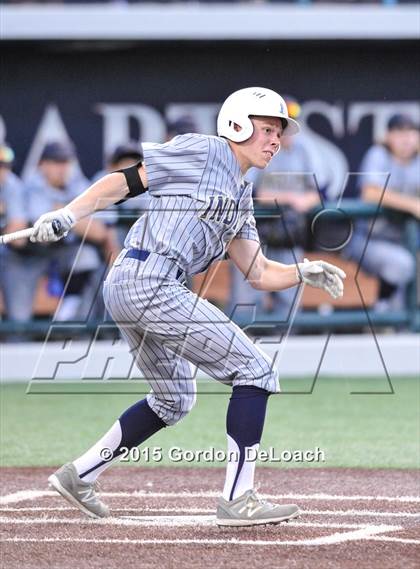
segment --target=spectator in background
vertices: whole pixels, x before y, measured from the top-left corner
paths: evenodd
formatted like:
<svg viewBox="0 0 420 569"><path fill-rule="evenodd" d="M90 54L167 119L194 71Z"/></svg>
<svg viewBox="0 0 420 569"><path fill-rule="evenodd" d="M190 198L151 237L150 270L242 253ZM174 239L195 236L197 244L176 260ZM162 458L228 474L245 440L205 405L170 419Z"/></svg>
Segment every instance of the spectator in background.
<svg viewBox="0 0 420 569"><path fill-rule="evenodd" d="M167 122L167 135L166 140L168 141L176 136L191 133L195 133L199 132L196 123L191 115L182 115L175 120Z"/></svg>
<svg viewBox="0 0 420 569"><path fill-rule="evenodd" d="M135 197L107 210L107 215L110 215L109 223L118 224L116 231L118 246L122 247L125 238L128 230L134 222L139 216L140 212L147 210L148 198L148 194L144 194ZM100 171L93 177L92 182L97 181L105 175L120 169L126 168L138 162L142 159L142 155L139 144L133 141L129 141L128 143L117 146L107 160L106 169ZM129 214L134 209L135 213Z"/></svg>
<svg viewBox="0 0 420 569"><path fill-rule="evenodd" d="M28 224L25 206L24 190L23 183L12 171L14 160L14 151L6 144L0 144L0 220L1 234L17 231L26 228ZM9 265L15 254L13 253L26 245L27 239L13 241L7 245L0 245L0 282L6 316L12 319L19 319L20 299L22 295L21 290L27 286L25 280L14 281L10 278Z"/></svg>
<svg viewBox="0 0 420 569"><path fill-rule="evenodd" d="M147 193L141 195L121 203L116 206L107 210L108 215L114 216L111 221L118 222L118 237L119 245L122 246L128 230L141 213L148 210L149 197ZM129 141L128 142L117 146L107 160L106 168L96 173L91 182L95 182L108 173L128 167L138 162L142 159L142 153L139 142ZM171 140L174 136L191 132L197 132L196 126L193 119L190 115L184 115L172 121L167 122L167 132L166 141ZM128 213L132 210L133 214Z"/></svg>
<svg viewBox="0 0 420 569"><path fill-rule="evenodd" d="M411 117L397 113L389 121L384 143L372 146L367 152L360 167L359 187L363 201L377 204L382 200L382 206L395 211L393 217L379 217L374 223L366 250L365 247L370 226L364 223L358 225L358 229L348 246L346 254L357 262L367 271L380 279L379 299L375 308L379 311L402 308L405 289L415 276L415 257L404 247L404 231L399 212L409 214L419 221L420 217L420 169L419 146L419 129Z"/></svg>
<svg viewBox="0 0 420 569"><path fill-rule="evenodd" d="M118 244L122 247L129 228L139 216L141 212L145 212L148 208L149 198L148 194L145 193L141 195L121 203L116 206L107 210L107 215L111 214L110 222L118 223ZM139 142L129 141L127 143L117 146L107 160L106 169L100 171L93 177L92 182L96 181L108 173L128 167L138 162L142 159L142 153ZM191 132L198 132L193 118L189 115L183 115L175 120L167 122L167 133L166 140L169 141L175 136Z"/></svg>
<svg viewBox="0 0 420 569"><path fill-rule="evenodd" d="M16 174L12 172L14 160L14 151L6 144L0 144L0 218L1 234L8 233L27 228L27 221L24 206L24 195L23 184ZM13 247L18 248L24 245L27 240L18 240L10 243Z"/></svg>
<svg viewBox="0 0 420 569"><path fill-rule="evenodd" d="M299 137L283 136L281 140L281 152L274 156L264 171L254 168L247 173L246 178L254 183L254 195L255 203L266 208L280 207L279 216L271 219L257 218L257 225L262 245L267 247L267 257L282 263L289 264L302 260L303 248L306 238L306 213L320 202L308 152ZM256 304L258 313L273 313L281 320L287 319L297 291L291 289L282 291L266 293L257 291L250 286L239 271L232 265L232 277L231 296L229 304L229 315L242 305ZM293 97L285 97L289 116L295 119L300 115L300 106Z"/></svg>
<svg viewBox="0 0 420 569"><path fill-rule="evenodd" d="M106 164L106 168L96 173L93 178L92 182L96 181L105 175L116 170L127 167L141 160L142 156L139 144L133 141L129 141L116 147L107 159Z"/></svg>
<svg viewBox="0 0 420 569"><path fill-rule="evenodd" d="M42 275L50 275L50 293L61 296L62 288L71 274L63 301L55 317L60 320L85 318L86 314L79 314L78 309L81 302L81 295L86 288L93 271L97 270L100 265L100 256L98 250L108 257L111 246L107 227L101 222L95 219L88 223L78 224L75 235L59 244L44 245L29 243L24 247L15 250L8 260L7 278L10 288L10 294L15 296L18 309L9 315L14 320L25 321L31 318L33 299L39 279ZM88 186L88 182L82 176L74 177L72 173L75 154L73 146L59 142L51 142L45 146L37 170L26 180L24 189L26 214L29 225L32 225L41 214L53 209L59 208L80 193ZM16 293L16 283L25 283ZM80 249L82 238L87 241Z"/></svg>

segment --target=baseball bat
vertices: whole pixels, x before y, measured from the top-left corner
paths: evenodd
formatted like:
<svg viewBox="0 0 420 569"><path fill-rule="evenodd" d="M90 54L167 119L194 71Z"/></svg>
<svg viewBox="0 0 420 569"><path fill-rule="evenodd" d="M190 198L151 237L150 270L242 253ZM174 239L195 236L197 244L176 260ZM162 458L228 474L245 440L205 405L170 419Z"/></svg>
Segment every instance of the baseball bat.
<svg viewBox="0 0 420 569"><path fill-rule="evenodd" d="M25 238L30 238L34 231L34 227L29 228L2 235L0 237L0 244L6 244L12 241ZM59 235L61 228L61 223L58 219L52 220L52 225L55 235Z"/></svg>
<svg viewBox="0 0 420 569"><path fill-rule="evenodd" d="M24 238L30 238L33 232L33 228L28 228L26 229L25 229L6 234L0 236L0 244L6 244L12 241Z"/></svg>

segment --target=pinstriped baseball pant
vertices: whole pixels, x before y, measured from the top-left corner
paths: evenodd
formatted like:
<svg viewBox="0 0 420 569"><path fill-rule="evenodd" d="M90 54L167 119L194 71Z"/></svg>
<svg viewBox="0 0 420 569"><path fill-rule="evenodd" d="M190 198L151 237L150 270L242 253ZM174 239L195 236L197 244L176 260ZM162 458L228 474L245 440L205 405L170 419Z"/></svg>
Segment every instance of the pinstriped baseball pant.
<svg viewBox="0 0 420 569"><path fill-rule="evenodd" d="M114 264L104 284L104 298L107 308L127 342L138 366L151 387L147 400L154 412L168 425L175 424L192 409L196 398L196 384L190 363L195 365L215 379L232 386L243 385L257 386L273 393L280 390L276 371L269 357L251 342L249 338L216 307L194 294L176 278L179 269L175 263L166 257L152 253L145 261L124 257L124 251Z"/></svg>

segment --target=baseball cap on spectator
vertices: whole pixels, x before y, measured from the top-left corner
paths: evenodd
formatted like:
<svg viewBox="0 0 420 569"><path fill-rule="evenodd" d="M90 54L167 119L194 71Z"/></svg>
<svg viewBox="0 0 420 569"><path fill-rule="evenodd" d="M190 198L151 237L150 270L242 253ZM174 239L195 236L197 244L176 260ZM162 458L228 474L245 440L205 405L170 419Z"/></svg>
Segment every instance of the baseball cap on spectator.
<svg viewBox="0 0 420 569"><path fill-rule="evenodd" d="M14 161L15 157L15 155L13 151L7 144L3 143L4 144L0 144L0 166L4 166L11 167Z"/></svg>
<svg viewBox="0 0 420 569"><path fill-rule="evenodd" d="M167 127L168 133L172 134L173 136L196 132L197 126L192 116L188 115L184 115L173 121L168 123Z"/></svg>
<svg viewBox="0 0 420 569"><path fill-rule="evenodd" d="M58 141L54 142L47 143L41 155L40 161L47 160L57 162L66 162L71 160L76 157L76 153L74 147L71 143L67 142L61 142Z"/></svg>
<svg viewBox="0 0 420 569"><path fill-rule="evenodd" d="M395 114L389 119L387 127L388 131L397 130L417 130L419 127L411 116L404 114Z"/></svg>
<svg viewBox="0 0 420 569"><path fill-rule="evenodd" d="M118 163L120 160L132 158L134 162L142 159L142 154L138 144L130 142L125 144L117 146L109 157L109 163L112 164Z"/></svg>

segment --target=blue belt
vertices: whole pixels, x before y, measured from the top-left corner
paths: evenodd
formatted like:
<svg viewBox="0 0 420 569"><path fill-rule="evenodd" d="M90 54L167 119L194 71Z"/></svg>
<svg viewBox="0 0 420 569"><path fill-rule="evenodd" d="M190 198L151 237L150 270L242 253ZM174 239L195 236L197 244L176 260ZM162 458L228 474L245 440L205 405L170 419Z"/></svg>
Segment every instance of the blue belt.
<svg viewBox="0 0 420 569"><path fill-rule="evenodd" d="M150 254L150 252L146 250L133 249L129 249L125 255L124 258L132 258L136 259L140 261L146 261Z"/></svg>
<svg viewBox="0 0 420 569"><path fill-rule="evenodd" d="M124 256L124 258L133 258L139 261L145 261L150 256L151 252L146 250L136 249L129 249ZM179 268L178 267L176 275L176 279L179 280L181 276L182 277L184 278L184 271Z"/></svg>

